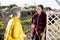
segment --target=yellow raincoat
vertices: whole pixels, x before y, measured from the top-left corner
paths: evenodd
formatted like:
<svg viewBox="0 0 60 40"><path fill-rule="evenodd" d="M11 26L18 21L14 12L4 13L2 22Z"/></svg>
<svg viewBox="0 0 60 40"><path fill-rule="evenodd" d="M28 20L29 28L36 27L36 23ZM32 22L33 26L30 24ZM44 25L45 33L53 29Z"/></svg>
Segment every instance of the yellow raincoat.
<svg viewBox="0 0 60 40"><path fill-rule="evenodd" d="M4 36L4 40L24 40L24 34L22 28L21 22L19 18L17 17L13 17L8 23ZM10 23L11 23L11 24L10 25ZM9 31L8 32L8 30L9 30Z"/></svg>

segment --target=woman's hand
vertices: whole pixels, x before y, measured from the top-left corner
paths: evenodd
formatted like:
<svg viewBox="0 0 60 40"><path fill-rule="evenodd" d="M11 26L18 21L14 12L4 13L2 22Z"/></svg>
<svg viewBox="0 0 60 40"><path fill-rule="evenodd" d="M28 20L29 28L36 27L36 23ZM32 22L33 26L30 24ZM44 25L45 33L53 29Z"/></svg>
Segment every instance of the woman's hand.
<svg viewBox="0 0 60 40"><path fill-rule="evenodd" d="M28 37L26 36L28 35L24 34L24 38Z"/></svg>
<svg viewBox="0 0 60 40"><path fill-rule="evenodd" d="M32 23L31 28L35 28L35 25L33 24Z"/></svg>

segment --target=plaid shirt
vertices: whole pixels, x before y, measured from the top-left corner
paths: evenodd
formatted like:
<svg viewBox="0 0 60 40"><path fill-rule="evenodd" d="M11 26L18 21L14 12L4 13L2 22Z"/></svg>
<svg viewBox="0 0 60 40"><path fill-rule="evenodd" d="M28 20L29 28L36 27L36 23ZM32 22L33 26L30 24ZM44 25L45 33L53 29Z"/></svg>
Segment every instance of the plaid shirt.
<svg viewBox="0 0 60 40"><path fill-rule="evenodd" d="M46 27L46 14L42 13L43 14L39 15L36 13L35 13L32 18L32 24L36 25L35 26L35 28L37 28L38 35L39 34L43 32L45 27ZM32 37L33 39L35 32L36 34L36 30L34 28L32 31ZM37 22L38 20L38 24L37 26Z"/></svg>

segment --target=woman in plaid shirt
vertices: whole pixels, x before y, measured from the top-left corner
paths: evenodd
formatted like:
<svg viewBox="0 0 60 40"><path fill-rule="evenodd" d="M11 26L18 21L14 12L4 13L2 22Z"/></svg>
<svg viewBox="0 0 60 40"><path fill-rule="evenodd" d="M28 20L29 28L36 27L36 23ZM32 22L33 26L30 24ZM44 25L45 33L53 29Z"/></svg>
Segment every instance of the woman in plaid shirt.
<svg viewBox="0 0 60 40"><path fill-rule="evenodd" d="M36 13L32 16L32 26L31 24L32 28L32 40L33 40L36 33L41 37L41 33L44 32L44 28L46 27L46 13L43 12L43 5L38 5L36 9ZM35 37L35 40L39 40L39 37ZM40 38L40 40L41 40L41 39Z"/></svg>

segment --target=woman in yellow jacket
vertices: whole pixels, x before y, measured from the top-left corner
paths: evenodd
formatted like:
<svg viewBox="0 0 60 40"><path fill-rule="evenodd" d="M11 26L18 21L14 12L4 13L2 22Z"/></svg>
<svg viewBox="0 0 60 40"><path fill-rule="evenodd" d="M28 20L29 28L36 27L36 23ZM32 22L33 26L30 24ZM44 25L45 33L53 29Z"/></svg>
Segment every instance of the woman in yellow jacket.
<svg viewBox="0 0 60 40"><path fill-rule="evenodd" d="M20 8L14 7L16 8L13 8L12 7L11 12L13 15L12 19L9 20L11 21L9 21L7 26L6 29L4 36L4 40L24 40L24 36L25 38L26 36L23 31L22 28L21 22L19 18L21 14L20 12Z"/></svg>

